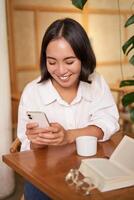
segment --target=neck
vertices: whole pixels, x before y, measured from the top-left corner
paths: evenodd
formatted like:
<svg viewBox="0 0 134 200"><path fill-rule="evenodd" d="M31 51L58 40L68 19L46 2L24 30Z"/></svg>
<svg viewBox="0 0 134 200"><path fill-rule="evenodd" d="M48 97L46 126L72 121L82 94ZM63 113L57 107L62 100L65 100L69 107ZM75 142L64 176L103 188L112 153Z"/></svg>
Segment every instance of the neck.
<svg viewBox="0 0 134 200"><path fill-rule="evenodd" d="M71 87L65 88L67 87L63 87L58 84L57 83L56 81L52 80L52 83L55 88L63 100L67 102L67 103L71 103L76 96L77 94L78 84L74 86L74 85Z"/></svg>

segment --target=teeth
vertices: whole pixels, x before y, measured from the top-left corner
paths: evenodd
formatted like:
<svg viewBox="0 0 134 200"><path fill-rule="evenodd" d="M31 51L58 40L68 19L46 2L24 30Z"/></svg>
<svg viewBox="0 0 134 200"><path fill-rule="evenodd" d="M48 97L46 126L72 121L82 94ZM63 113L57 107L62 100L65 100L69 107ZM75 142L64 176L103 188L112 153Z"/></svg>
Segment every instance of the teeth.
<svg viewBox="0 0 134 200"><path fill-rule="evenodd" d="M60 79L64 80L68 79L69 76L63 76L59 77Z"/></svg>

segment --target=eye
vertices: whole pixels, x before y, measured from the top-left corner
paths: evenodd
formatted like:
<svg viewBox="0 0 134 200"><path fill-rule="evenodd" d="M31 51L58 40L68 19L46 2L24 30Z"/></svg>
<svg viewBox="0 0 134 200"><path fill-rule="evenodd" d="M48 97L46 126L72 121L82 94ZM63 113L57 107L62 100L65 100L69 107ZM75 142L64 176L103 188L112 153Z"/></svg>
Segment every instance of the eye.
<svg viewBox="0 0 134 200"><path fill-rule="evenodd" d="M55 65L56 63L56 59L47 57L47 64L50 65Z"/></svg>
<svg viewBox="0 0 134 200"><path fill-rule="evenodd" d="M57 63L55 61L51 62L53 61L50 62L49 60L48 63L50 65L55 65Z"/></svg>
<svg viewBox="0 0 134 200"><path fill-rule="evenodd" d="M47 60L47 63L50 65L55 65L56 63L56 61L54 60Z"/></svg>
<svg viewBox="0 0 134 200"><path fill-rule="evenodd" d="M74 63L74 61L67 61L66 64L70 65Z"/></svg>

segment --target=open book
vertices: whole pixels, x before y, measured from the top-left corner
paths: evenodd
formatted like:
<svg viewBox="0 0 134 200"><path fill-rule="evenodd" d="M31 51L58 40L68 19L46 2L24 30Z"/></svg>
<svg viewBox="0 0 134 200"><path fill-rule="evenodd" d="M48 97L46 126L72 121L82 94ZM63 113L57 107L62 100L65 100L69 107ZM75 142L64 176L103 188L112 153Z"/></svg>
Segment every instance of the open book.
<svg viewBox="0 0 134 200"><path fill-rule="evenodd" d="M80 165L79 170L85 177L89 177L94 185L102 192L121 188L134 185L134 139L127 136L124 136L123 138L112 154L110 158L111 159L99 158L94 158L84 159L82 160Z"/></svg>

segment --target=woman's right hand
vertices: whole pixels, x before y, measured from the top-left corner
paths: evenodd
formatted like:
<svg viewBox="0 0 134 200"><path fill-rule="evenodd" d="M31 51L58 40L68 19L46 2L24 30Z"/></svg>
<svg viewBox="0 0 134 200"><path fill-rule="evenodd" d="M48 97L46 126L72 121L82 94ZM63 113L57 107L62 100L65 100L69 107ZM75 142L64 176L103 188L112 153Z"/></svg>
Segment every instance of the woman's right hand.
<svg viewBox="0 0 134 200"><path fill-rule="evenodd" d="M40 132L39 133L39 128L37 123L27 123L26 126L26 132L27 138L31 141L35 140L35 139L38 135Z"/></svg>
<svg viewBox="0 0 134 200"><path fill-rule="evenodd" d="M31 149L42 148L45 146L47 145L42 145L36 144L36 139L38 136L42 131L41 127L40 129L38 123L27 123L26 126L26 133L27 137L30 141L30 145Z"/></svg>

